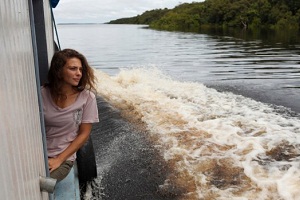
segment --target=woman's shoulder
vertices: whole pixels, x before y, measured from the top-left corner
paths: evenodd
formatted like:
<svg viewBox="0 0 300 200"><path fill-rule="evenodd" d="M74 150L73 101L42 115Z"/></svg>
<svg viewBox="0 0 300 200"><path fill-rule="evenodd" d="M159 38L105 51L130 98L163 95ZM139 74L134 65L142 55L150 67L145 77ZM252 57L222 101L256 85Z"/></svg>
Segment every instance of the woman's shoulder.
<svg viewBox="0 0 300 200"><path fill-rule="evenodd" d="M92 99L96 98L96 96L92 91L85 89L81 91L81 96L88 98L92 98Z"/></svg>

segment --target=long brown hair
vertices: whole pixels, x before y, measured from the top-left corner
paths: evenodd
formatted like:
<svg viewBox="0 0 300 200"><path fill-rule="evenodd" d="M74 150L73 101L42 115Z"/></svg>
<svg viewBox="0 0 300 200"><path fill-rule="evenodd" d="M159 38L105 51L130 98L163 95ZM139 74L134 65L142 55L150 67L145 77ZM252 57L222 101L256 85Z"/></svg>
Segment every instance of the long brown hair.
<svg viewBox="0 0 300 200"><path fill-rule="evenodd" d="M62 74L63 68L65 65L68 59L74 58L78 58L81 62L82 66L82 76L80 81L78 85L73 87L75 91L81 91L85 89L87 89L91 91L96 92L95 83L96 85L96 78L93 70L89 65L85 56L75 50L71 49L65 49L60 51L55 52L53 56L48 74L48 83L45 84L45 86L49 87L51 94L55 101L56 101L60 98L58 97L63 97L66 95L62 94L63 79Z"/></svg>

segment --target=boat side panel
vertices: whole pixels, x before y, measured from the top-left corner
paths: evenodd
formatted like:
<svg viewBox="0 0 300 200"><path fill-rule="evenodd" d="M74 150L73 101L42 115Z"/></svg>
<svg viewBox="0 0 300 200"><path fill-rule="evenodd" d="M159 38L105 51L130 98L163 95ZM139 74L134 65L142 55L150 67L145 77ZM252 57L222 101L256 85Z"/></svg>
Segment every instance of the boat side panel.
<svg viewBox="0 0 300 200"><path fill-rule="evenodd" d="M30 26L29 9L28 0L21 0L15 1L5 0L0 2L0 40L1 42L0 55L0 114L0 193L2 199L12 199L16 200L21 199L23 200L48 199L48 194L44 192L40 192L39 179L40 175L45 176L44 154L43 152L40 119L38 103L36 79L34 64L34 59L32 43L32 38Z"/></svg>

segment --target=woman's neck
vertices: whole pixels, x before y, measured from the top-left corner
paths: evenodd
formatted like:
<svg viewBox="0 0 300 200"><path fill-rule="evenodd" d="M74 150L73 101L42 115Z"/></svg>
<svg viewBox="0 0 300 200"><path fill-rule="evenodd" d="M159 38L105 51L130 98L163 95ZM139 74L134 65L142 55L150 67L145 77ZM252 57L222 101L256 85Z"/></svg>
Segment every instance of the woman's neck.
<svg viewBox="0 0 300 200"><path fill-rule="evenodd" d="M69 85L65 86L63 86L61 90L61 94L67 96L72 95L78 92L75 88Z"/></svg>
<svg viewBox="0 0 300 200"><path fill-rule="evenodd" d="M56 100L54 99L55 104L61 108L64 108L69 106L75 102L79 93L79 91L75 89L77 88L71 87L63 87L60 94Z"/></svg>

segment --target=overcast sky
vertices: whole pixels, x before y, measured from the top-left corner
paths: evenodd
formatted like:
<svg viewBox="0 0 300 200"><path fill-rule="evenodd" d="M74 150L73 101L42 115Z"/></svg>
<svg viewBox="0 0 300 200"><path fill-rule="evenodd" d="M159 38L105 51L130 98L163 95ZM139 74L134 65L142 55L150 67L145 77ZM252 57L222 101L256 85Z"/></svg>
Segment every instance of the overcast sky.
<svg viewBox="0 0 300 200"><path fill-rule="evenodd" d="M163 8L173 8L181 3L200 2L204 0L60 0L60 1L56 8L53 9L56 22L59 23L68 23L72 22L75 23L82 22L103 23L111 21L116 19L128 17L132 17L142 13L148 10Z"/></svg>

